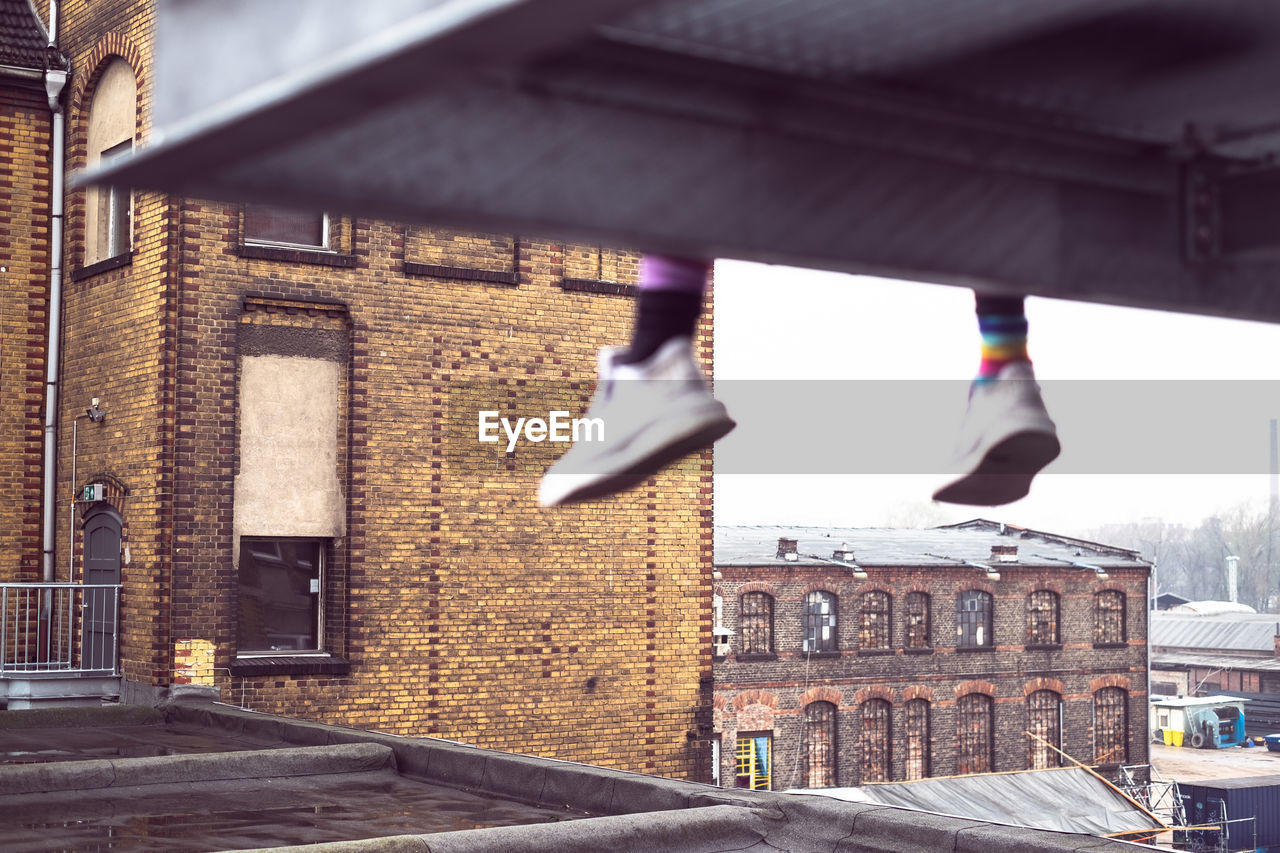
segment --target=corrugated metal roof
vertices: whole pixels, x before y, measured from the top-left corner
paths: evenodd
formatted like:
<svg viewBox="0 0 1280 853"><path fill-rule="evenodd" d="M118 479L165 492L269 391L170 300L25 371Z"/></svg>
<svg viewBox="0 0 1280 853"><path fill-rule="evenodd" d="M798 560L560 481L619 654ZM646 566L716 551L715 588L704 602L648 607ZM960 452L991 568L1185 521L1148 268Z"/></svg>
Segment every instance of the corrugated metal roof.
<svg viewBox="0 0 1280 853"><path fill-rule="evenodd" d="M1149 637L1153 649L1171 649L1262 652L1270 654L1274 651L1274 639L1280 632L1280 615L1235 613L1215 615L1186 615L1163 611L1157 611L1151 614Z"/></svg>
<svg viewBox="0 0 1280 853"><path fill-rule="evenodd" d="M1242 655L1162 651L1153 649L1150 656L1151 666L1156 667L1200 667L1218 670L1244 670L1266 672L1280 672L1280 658L1270 657L1251 657Z"/></svg>
<svg viewBox="0 0 1280 853"><path fill-rule="evenodd" d="M46 47L48 43L48 33L29 0L0 0L0 65L5 65L33 69L44 69L46 65Z"/></svg>
<svg viewBox="0 0 1280 853"><path fill-rule="evenodd" d="M1103 568L1148 568L1148 564L1132 551L979 519L961 524L922 530L879 528L755 526L717 526L715 538L715 564L722 565L769 566L794 565L822 565L838 550L853 550L853 563L865 566L949 566L961 561L983 562L1001 571L1022 566L1069 566L1073 561ZM797 539L798 561L788 561L776 557L779 538ZM992 546L1017 545L1017 563L995 562L992 557Z"/></svg>

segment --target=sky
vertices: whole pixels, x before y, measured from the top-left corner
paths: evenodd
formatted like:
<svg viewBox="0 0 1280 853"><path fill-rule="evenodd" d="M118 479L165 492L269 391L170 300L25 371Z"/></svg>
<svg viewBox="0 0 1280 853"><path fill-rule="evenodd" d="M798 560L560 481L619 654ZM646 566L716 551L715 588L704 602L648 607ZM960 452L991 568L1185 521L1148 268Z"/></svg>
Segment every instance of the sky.
<svg viewBox="0 0 1280 853"><path fill-rule="evenodd" d="M959 507L929 500L941 476L923 471L949 455L979 355L972 291L962 288L718 260L715 293L715 389L740 424L716 449L716 523L838 526L929 526L980 517L1062 534L1083 535L1102 524L1152 520L1188 524L1243 505L1263 510L1269 498L1270 419L1280 417L1280 325L1258 323L1029 297L1029 352L1063 444L1063 454L1037 477L1027 498L1001 507ZM860 446L874 459L907 448L925 462L869 464L859 457L834 463L837 473L818 473L811 454L837 450L845 444ZM905 404L897 422L883 388L929 389L928 415ZM775 419L772 433L759 422ZM824 400L843 400L834 410ZM870 397L869 412L857 407Z"/></svg>

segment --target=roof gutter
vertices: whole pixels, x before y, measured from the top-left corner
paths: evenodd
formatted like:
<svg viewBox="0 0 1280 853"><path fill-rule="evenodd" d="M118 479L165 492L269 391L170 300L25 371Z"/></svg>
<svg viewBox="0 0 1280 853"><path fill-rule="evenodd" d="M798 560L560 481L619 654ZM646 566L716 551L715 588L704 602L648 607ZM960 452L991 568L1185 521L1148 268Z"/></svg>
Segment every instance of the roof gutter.
<svg viewBox="0 0 1280 853"><path fill-rule="evenodd" d="M45 90L52 115L51 152L50 266L44 431L42 517L42 576L45 583L54 582L54 546L56 530L56 468L58 389L60 373L60 350L62 307L62 275L65 163L64 136L64 114L60 99L68 77L68 70L51 68L44 71ZM50 0L49 48L56 49L58 0Z"/></svg>

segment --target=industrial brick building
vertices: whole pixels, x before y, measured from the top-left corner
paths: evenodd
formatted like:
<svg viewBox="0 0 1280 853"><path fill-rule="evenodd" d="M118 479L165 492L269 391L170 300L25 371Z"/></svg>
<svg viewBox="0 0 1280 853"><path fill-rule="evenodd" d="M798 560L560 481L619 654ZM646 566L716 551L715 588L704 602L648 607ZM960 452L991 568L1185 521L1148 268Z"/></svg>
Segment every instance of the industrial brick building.
<svg viewBox="0 0 1280 853"><path fill-rule="evenodd" d="M477 439L477 413L532 415L582 407L590 395L598 346L626 339L638 260L634 254L543 237L475 233L353 217L332 211L207 202L139 191L76 189L68 193L59 400L55 580L123 584L118 619L102 631L118 631L123 699L153 702L175 686L204 688L247 708L684 778L705 777L710 745L710 627L711 539L710 456L687 459L635 491L587 506L545 512L536 506L537 477L565 446L524 442L514 453ZM56 4L56 41L72 62L65 95L66 165L72 171L121 155L147 140L151 119L154 10L151 0L69 0ZM39 470L39 400L48 235L32 228L4 287L33 296L30 307L5 300L5 371L17 364L26 399L21 430L4 433L5 475L29 483ZM4 214L41 217L48 202L48 105L25 85L5 88L5 134L31 134L21 175L31 214L6 197ZM6 503L4 579L36 581L40 547L35 498ZM50 0L7 0L7 5L50 21ZM710 359L710 311L700 329L700 352Z"/></svg>
<svg viewBox="0 0 1280 853"><path fill-rule="evenodd" d="M1146 763L1147 585L1150 567L1135 552L982 520L928 530L719 527L716 532L714 657L716 755L713 773L721 784L775 789L839 787L963 774L1061 766L1063 753L1085 763L1110 766Z"/></svg>

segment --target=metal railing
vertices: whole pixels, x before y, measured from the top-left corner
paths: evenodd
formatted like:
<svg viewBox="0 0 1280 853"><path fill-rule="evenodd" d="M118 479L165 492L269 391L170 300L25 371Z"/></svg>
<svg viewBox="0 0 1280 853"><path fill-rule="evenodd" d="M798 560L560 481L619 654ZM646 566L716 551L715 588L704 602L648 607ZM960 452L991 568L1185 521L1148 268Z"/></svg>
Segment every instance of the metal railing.
<svg viewBox="0 0 1280 853"><path fill-rule="evenodd" d="M0 587L0 677L34 673L81 674L116 674L118 666L119 585L90 585L71 583L2 583Z"/></svg>

